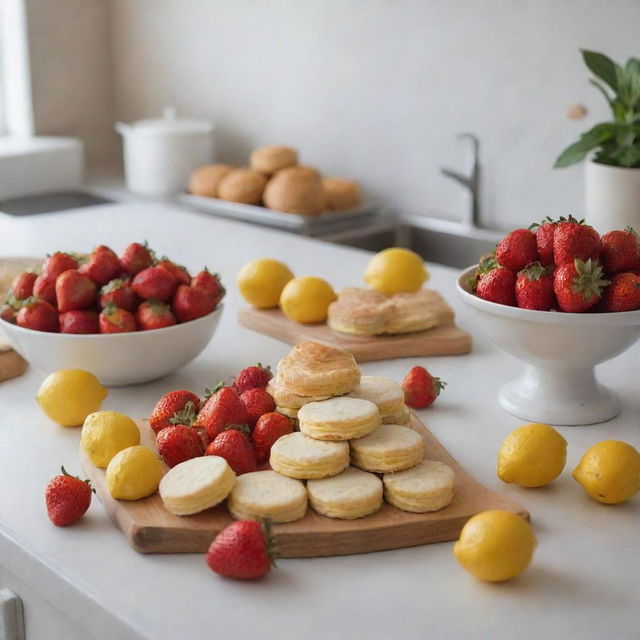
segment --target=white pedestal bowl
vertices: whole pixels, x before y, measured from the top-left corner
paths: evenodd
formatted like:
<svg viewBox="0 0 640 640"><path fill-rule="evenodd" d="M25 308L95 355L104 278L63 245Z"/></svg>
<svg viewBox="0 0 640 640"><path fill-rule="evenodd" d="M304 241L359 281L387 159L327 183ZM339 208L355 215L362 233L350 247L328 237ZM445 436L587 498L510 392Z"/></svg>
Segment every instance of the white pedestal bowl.
<svg viewBox="0 0 640 640"><path fill-rule="evenodd" d="M524 420L561 425L583 425L603 422L616 416L620 410L619 399L614 392L597 382L594 366L619 355L637 341L640 336L640 311L613 313L587 313L583 314L527 310L493 303L479 298L471 292L468 283L475 270L475 266L464 271L457 280L458 293L469 307L477 324L497 346L524 362L526 366L521 376L504 386L499 393L499 403L506 411Z"/></svg>

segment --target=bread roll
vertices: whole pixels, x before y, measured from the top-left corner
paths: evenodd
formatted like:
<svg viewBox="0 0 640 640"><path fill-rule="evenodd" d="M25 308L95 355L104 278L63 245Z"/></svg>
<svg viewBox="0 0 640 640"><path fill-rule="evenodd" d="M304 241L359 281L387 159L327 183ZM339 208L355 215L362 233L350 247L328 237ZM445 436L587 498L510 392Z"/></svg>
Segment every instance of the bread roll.
<svg viewBox="0 0 640 640"><path fill-rule="evenodd" d="M188 187L188 191L194 195L208 197L217 197L217 192L218 186L222 178L234 169L234 166L223 164L212 164L203 166L196 169L190 175Z"/></svg>
<svg viewBox="0 0 640 640"><path fill-rule="evenodd" d="M253 151L250 157L250 164L251 168L266 174L270 175L281 169L297 164L298 160L298 155L295 149L285 146L268 145L258 148Z"/></svg>
<svg viewBox="0 0 640 640"><path fill-rule="evenodd" d="M356 207L361 204L361 191L359 186L356 182L342 178L336 177L327 177L323 179L323 185L328 208L332 210L342 210Z"/></svg>
<svg viewBox="0 0 640 640"><path fill-rule="evenodd" d="M267 178L261 173L253 169L245 168L241 168L232 170L221 179L217 189L218 197L229 201L250 204L258 204L261 202L264 190L267 183Z"/></svg>
<svg viewBox="0 0 640 640"><path fill-rule="evenodd" d="M325 195L320 176L316 170L308 167L290 167L277 172L268 183L264 193L264 203L269 208L288 213L307 215L316 215L322 213L325 209Z"/></svg>

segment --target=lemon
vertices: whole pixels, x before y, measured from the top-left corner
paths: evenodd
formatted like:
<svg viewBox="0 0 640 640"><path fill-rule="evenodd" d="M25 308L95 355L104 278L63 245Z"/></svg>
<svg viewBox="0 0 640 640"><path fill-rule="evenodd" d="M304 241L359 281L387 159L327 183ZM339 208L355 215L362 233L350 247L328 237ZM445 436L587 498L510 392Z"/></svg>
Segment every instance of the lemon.
<svg viewBox="0 0 640 640"><path fill-rule="evenodd" d="M374 255L369 262L365 272L364 279L371 287L388 295L406 292L417 292L430 277L421 256L410 250L402 248L388 248Z"/></svg>
<svg viewBox="0 0 640 640"><path fill-rule="evenodd" d="M61 369L50 374L42 383L36 395L36 400L46 415L53 421L63 426L81 426L88 415L100 409L103 401L108 396L108 390L102 386L94 375L81 369Z"/></svg>
<svg viewBox="0 0 640 640"><path fill-rule="evenodd" d="M606 504L617 504L631 499L640 489L640 453L632 446L624 442L613 440L607 440L596 444L587 450L574 470L572 474L575 479L593 499Z"/></svg>
<svg viewBox="0 0 640 640"><path fill-rule="evenodd" d="M516 428L506 437L501 446L498 454L497 475L503 482L511 483L524 487L540 487L549 484L562 472L566 462L567 441L550 425L538 423L533 423Z"/></svg>
<svg viewBox="0 0 640 640"><path fill-rule="evenodd" d="M259 308L273 308L278 306L281 293L286 284L295 277L285 264L274 259L262 258L245 264L237 275L236 283L241 294L250 305Z"/></svg>
<svg viewBox="0 0 640 640"><path fill-rule="evenodd" d="M164 472L163 466L155 453L146 447L138 445L129 447L122 450L113 457L106 470L106 485L113 498L123 500L137 500L148 496L156 492Z"/></svg>
<svg viewBox="0 0 640 640"><path fill-rule="evenodd" d="M114 411L101 411L90 414L86 419L82 428L81 443L84 451L95 466L102 468L106 468L112 458L123 449L140 443L140 432L135 422L125 415Z"/></svg>
<svg viewBox="0 0 640 640"><path fill-rule="evenodd" d="M494 510L480 513L472 517L463 527L459 540L455 543L453 551L460 565L478 579L490 582L509 580L523 572L530 564L536 544L536 540L530 524L517 514L506 511Z"/></svg>
<svg viewBox="0 0 640 640"><path fill-rule="evenodd" d="M330 284L321 278L309 276L295 278L287 283L282 292L280 300L281 309L285 315L296 322L305 323L321 323L327 319L329 305L338 298Z"/></svg>

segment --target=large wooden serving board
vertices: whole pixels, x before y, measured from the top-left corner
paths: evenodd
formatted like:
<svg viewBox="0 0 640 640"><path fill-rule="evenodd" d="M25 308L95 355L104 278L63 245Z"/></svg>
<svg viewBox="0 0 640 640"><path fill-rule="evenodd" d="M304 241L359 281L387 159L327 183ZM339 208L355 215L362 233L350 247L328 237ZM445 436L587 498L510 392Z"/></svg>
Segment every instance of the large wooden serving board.
<svg viewBox="0 0 640 640"><path fill-rule="evenodd" d="M278 542L278 551L281 557L309 557L353 554L420 545L457 539L464 524L473 515L483 510L498 509L516 512L529 520L529 513L519 504L482 486L463 470L425 426L414 415L411 426L425 439L426 458L441 461L451 466L456 473L455 496L452 504L440 511L423 514L414 514L401 511L385 503L377 514L355 520L338 520L318 515L310 507L303 519L290 523L273 525L273 531ZM233 521L224 504L195 515L183 517L174 516L167 512L158 493L136 502L119 501L112 499L105 485L105 472L92 464L80 449L81 462L85 474L91 481L112 520L122 531L133 548L142 553L174 553L205 552L218 532ZM153 448L153 434L146 424L140 423L143 443Z"/></svg>

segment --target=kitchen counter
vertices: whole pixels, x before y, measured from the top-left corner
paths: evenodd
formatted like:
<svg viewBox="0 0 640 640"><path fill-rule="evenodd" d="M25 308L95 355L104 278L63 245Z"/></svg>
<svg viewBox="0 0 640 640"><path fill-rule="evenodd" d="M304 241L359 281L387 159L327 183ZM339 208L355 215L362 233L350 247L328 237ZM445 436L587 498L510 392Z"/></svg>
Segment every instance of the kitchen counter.
<svg viewBox="0 0 640 640"><path fill-rule="evenodd" d="M586 448L602 439L620 439L640 447L639 345L598 368L601 382L617 389L624 405L621 415L606 424L558 429L569 442L567 469L549 488L527 490L500 483L495 474L496 453L504 435L523 422L499 409L496 399L497 389L517 373L521 365L477 334L454 290L456 271L430 264L433 286L443 292L458 312L459 325L474 334L474 351L468 356L406 359L363 364L363 372L400 380L412 365L421 363L450 384L435 406L418 414L451 453L478 481L524 504L530 510L538 546L531 568L516 580L503 584L481 584L457 565L450 542L363 555L310 559L282 559L267 578L254 584L223 579L209 571L202 555L141 555L132 550L96 498L83 520L68 528L53 527L45 514L43 491L62 463L72 473L80 472L77 451L80 429L65 429L48 421L33 399L44 374L31 368L24 377L0 384L0 483L0 587L10 585L24 600L28 640L67 638L167 639L184 638L484 638L637 638L640 633L640 562L640 497L620 506L604 506L589 499L569 474ZM173 375L146 385L111 389L103 408L145 417L161 394L177 387L198 391L256 361L274 365L291 347L238 326L234 318L241 303L233 279L241 265L258 256L269 256L285 260L297 275L312 274L326 277L336 288L359 283L370 253L222 220L160 204L123 203L19 219L0 215L0 255L40 255L57 250L87 250L102 242L119 251L130 241L147 239L152 247L195 270L204 264L221 274L228 291L222 321L212 342L198 359Z"/></svg>

